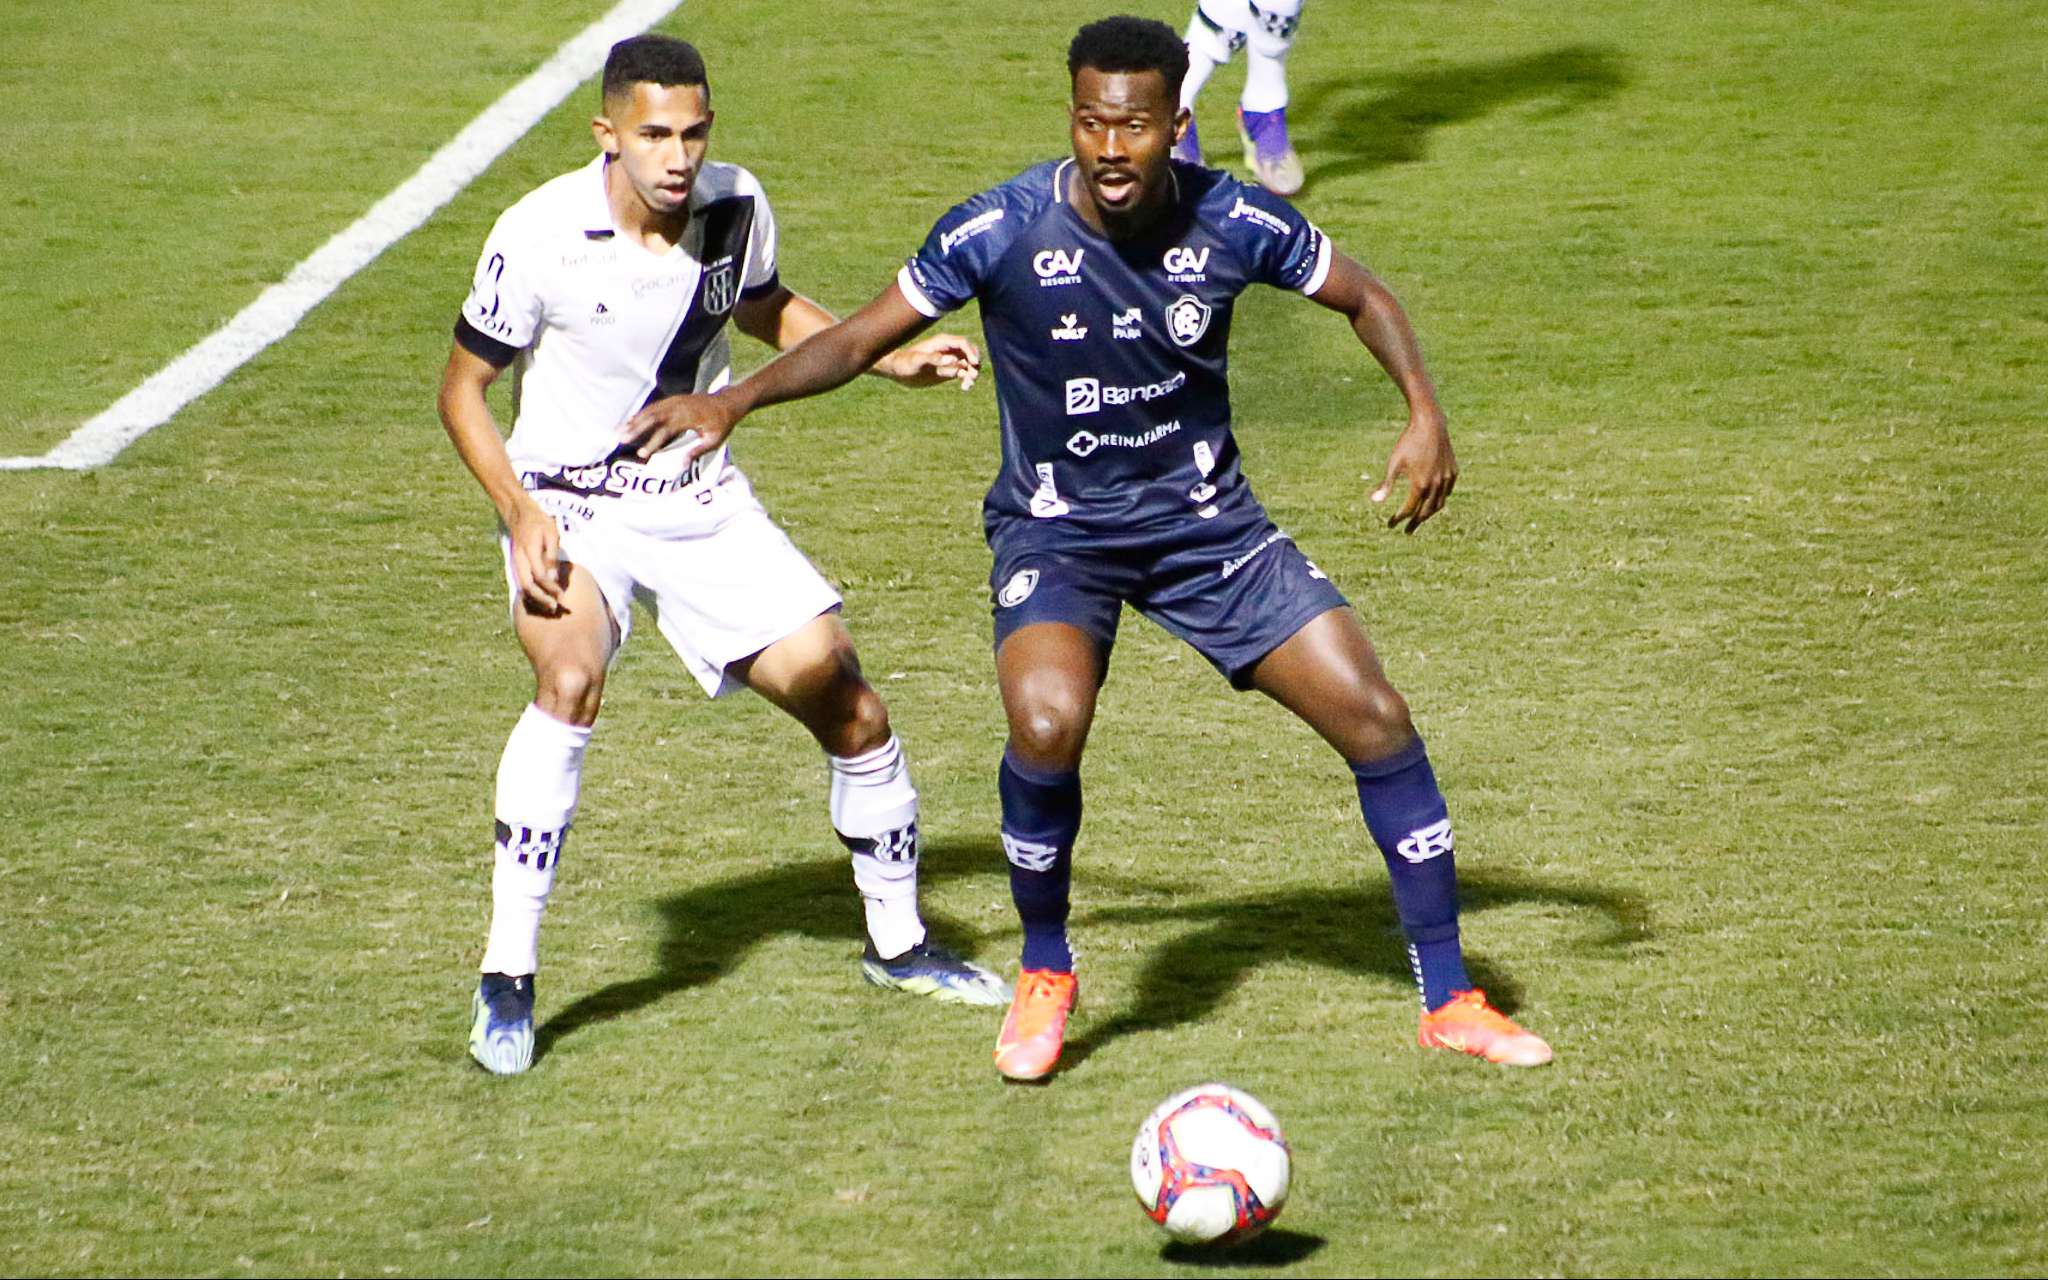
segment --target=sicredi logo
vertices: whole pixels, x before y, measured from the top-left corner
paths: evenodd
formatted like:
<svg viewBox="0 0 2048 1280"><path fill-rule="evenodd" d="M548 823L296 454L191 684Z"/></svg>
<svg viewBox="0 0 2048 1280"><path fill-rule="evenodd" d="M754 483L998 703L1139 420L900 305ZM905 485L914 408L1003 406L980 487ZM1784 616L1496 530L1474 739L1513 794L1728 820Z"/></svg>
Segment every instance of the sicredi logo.
<svg viewBox="0 0 2048 1280"><path fill-rule="evenodd" d="M1070 252L1063 250L1040 250L1032 259L1033 270L1040 279L1042 286L1064 285L1078 283L1085 249L1075 249Z"/></svg>

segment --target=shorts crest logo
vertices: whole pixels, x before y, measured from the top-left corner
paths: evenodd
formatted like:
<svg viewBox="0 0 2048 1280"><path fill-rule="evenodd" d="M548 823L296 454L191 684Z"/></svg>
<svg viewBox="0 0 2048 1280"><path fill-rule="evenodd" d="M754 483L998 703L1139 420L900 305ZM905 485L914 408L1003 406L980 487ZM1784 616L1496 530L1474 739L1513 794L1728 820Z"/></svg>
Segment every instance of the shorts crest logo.
<svg viewBox="0 0 2048 1280"><path fill-rule="evenodd" d="M1031 595L1039 579L1039 571L1035 569L1024 569L1014 574L1003 587L997 597L999 605L1003 607L1013 607L1021 603Z"/></svg>
<svg viewBox="0 0 2048 1280"><path fill-rule="evenodd" d="M1207 330L1213 309L1192 294L1183 294L1166 308L1165 316L1169 334L1176 345L1186 347L1200 340Z"/></svg>

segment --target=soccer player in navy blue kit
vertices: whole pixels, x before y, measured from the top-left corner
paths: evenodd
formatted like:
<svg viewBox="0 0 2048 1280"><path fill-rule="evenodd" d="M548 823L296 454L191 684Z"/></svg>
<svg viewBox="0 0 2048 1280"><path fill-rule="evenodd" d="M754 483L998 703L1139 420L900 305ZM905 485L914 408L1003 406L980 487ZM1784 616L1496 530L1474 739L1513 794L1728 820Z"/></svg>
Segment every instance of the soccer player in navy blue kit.
<svg viewBox="0 0 2048 1280"><path fill-rule="evenodd" d="M999 680L1010 732L999 773L1003 841L1024 936L1020 981L995 1051L997 1069L1014 1080L1040 1080L1055 1068L1078 987L1066 934L1072 853L1083 813L1078 768L1125 601L1194 646L1239 689L1257 689L1297 713L1349 763L1366 825L1385 858L1423 1004L1418 1042L1520 1067L1549 1062L1550 1047L1491 1007L1465 974L1458 937L1452 827L1421 740L1346 599L1267 516L1243 477L1230 427L1226 350L1235 296L1255 282L1296 290L1342 315L1405 396L1411 413L1372 500L1382 503L1405 476L1407 496L1388 524L1412 531L1442 507L1458 474L1444 420L1407 319L1393 295L1282 199L1219 172L1169 158L1189 119L1177 105L1187 50L1164 23L1120 16L1082 27L1069 49L1073 157L1040 165L949 210L889 288L859 312L718 394L658 400L626 425L627 438L648 454L693 429L696 451L716 449L747 411L840 386L944 313L979 298L988 345L999 368L1002 468L985 501Z"/></svg>

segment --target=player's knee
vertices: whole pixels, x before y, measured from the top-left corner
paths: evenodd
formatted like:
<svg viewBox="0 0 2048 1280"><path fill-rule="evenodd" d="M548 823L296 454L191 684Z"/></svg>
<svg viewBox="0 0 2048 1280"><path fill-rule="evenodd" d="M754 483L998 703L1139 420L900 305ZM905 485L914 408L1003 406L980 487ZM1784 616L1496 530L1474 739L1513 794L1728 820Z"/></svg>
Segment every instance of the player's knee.
<svg viewBox="0 0 2048 1280"><path fill-rule="evenodd" d="M1086 708L1076 698L1039 697L1010 716L1010 750L1030 765L1050 771L1066 771L1077 766L1084 746L1088 723Z"/></svg>
<svg viewBox="0 0 2048 1280"><path fill-rule="evenodd" d="M861 754L881 746L888 740L891 731L886 706L880 696L858 676L857 670L855 676L857 687L846 702L847 712L839 728L837 745L831 749L838 755L848 756Z"/></svg>
<svg viewBox="0 0 2048 1280"><path fill-rule="evenodd" d="M1367 681L1355 694L1354 727L1358 739L1356 759L1373 759L1390 755L1404 747L1416 734L1405 698L1383 679Z"/></svg>
<svg viewBox="0 0 2048 1280"><path fill-rule="evenodd" d="M586 726L595 722L601 706L604 672L573 662L552 665L538 675L535 701L544 712L567 723Z"/></svg>

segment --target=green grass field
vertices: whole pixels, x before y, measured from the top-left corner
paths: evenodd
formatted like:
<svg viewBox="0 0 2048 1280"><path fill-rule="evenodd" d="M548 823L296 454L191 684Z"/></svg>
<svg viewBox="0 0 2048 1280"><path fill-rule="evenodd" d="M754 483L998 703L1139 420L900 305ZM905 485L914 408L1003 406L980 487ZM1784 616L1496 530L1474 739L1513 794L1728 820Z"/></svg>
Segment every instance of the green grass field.
<svg viewBox="0 0 2048 1280"><path fill-rule="evenodd" d="M1136 618L1127 624L1088 758L1075 925L1085 988L1067 1069L1046 1089L1002 1086L987 1060L998 1018L877 993L858 981L859 915L808 738L755 699L707 703L648 627L617 668L543 945L541 1062L522 1079L489 1079L465 1057L466 1006L487 918L491 772L530 681L506 623L490 513L435 422L432 394L479 243L500 207L589 154L587 87L456 200L224 385L100 471L0 473L0 814L0 1270L10 1273L1681 1274L2042 1274L2048 1267L2048 1052L2042 1048L2043 835L2048 829L2048 136L2048 12L2023 0L1646 4L1313 0L1291 67L1307 210L1409 305L1450 412L1464 475L1449 510L1412 539L1377 528L1364 499L1397 423L1398 398L1328 312L1267 291L1240 307L1234 373L1247 466L1271 510L1356 601L1428 738L1459 826L1467 946L1480 981L1559 1049L1554 1067L1517 1074L1419 1052L1399 936L1345 770L1308 732ZM488 21L385 0L199 8L17 4L0 73L0 453L39 453L232 314L397 182L602 8L501 0ZM760 173L782 220L784 279L840 310L871 297L945 206L1063 148L1064 41L1097 8L1063 0L1009 6L690 0L665 25L706 49L720 117L713 151ZM866 383L751 420L735 443L764 500L834 581L925 793L927 914L951 941L1013 970L1018 937L994 826L1002 720L991 677L978 499L995 462L994 399ZM1273 1105L1298 1153L1294 1202L1263 1242L1220 1258L1171 1250L1131 1202L1123 1163L1135 1125L1169 1091L1220 1076ZM1216 155L1242 68L1221 72L1200 107Z"/></svg>

